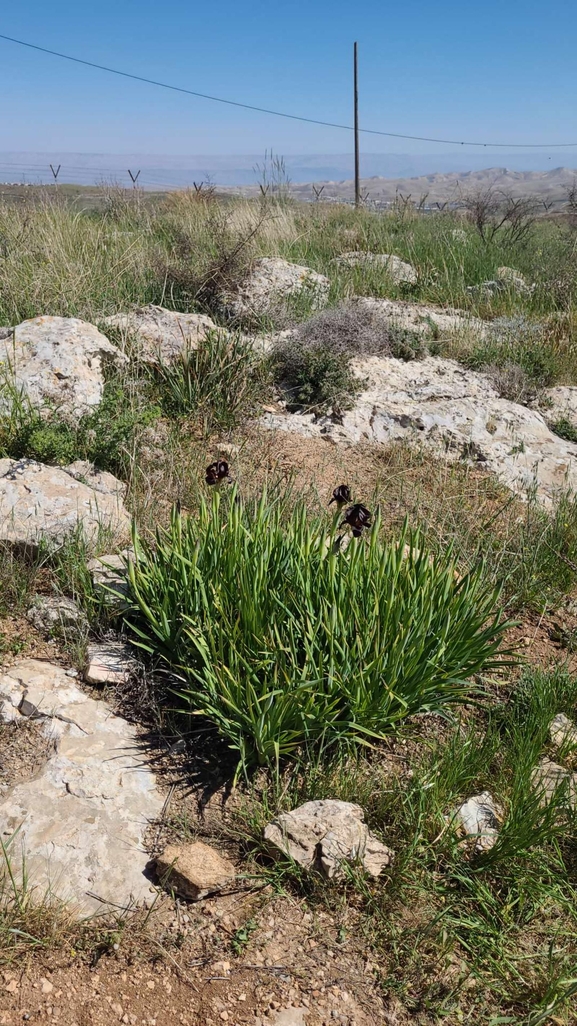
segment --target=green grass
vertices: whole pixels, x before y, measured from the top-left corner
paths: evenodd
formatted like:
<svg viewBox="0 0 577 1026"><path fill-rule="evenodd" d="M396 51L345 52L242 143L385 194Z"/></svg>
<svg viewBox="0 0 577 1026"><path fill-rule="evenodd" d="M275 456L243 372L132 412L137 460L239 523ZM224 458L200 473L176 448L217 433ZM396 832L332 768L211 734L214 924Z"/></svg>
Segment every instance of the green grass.
<svg viewBox="0 0 577 1026"><path fill-rule="evenodd" d="M168 665L183 681L177 688L180 710L208 718L237 754L242 767L260 764L276 765L308 745L322 748L342 744L370 744L417 711L443 711L475 692L472 675L505 664L510 653L501 643L508 624L498 611L498 591L485 585L478 569L457 581L451 550L432 562L420 551L421 539L405 526L396 543L381 544L378 521L367 539L352 539L345 553L336 548L339 514L330 522L308 522L305 507L298 503L284 521L280 504L269 502L265 492L257 506L243 504L234 490L227 502L217 495L210 507L203 503L197 518L185 518L175 509L168 529L159 531L154 546L133 537L137 557L128 570L133 610L126 618L142 648Z"/></svg>
<svg viewBox="0 0 577 1026"><path fill-rule="evenodd" d="M275 886L306 894L310 902L330 908L344 935L357 914L386 998L400 1002L404 1012L425 1023L480 1021L485 1022L539 1022L541 1013L561 1015L559 1022L569 1022L577 946L577 917L575 863L576 822L574 813L568 815L562 789L543 807L531 782L532 769L542 754L553 755L548 738L548 723L557 711L577 714L577 681L564 670L527 671L510 695L450 728L434 719L408 722L399 738L378 754L298 765L298 771L266 786L260 780L237 815L239 827ZM290 864L271 866L261 840L263 826L277 810L292 808L305 801L330 797L361 804L371 829L396 853L393 863L379 882L369 882L352 868L342 884L312 879ZM487 788L504 810L504 821L495 847L478 855L451 824L451 816L463 801Z"/></svg>

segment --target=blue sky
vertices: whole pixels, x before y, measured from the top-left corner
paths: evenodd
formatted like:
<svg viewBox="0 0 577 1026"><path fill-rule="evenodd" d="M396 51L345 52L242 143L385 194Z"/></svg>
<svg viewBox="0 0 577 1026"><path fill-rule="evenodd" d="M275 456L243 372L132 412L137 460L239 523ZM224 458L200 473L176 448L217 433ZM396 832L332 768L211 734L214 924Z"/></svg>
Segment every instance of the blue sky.
<svg viewBox="0 0 577 1026"><path fill-rule="evenodd" d="M549 5L523 0L488 0L481 5L445 0L436 4L413 0L400 3L293 0L286 4L261 0L163 0L99 0L98 4L28 0L20 5L4 5L0 31L51 48L186 87L327 120L351 122L351 64L353 39L358 39L361 65L361 124L392 131L512 143L528 141L559 142L577 140L574 59L577 7L571 0L550 0ZM274 118L171 93L88 69L0 40L1 150L171 154L257 154L269 146L282 153L344 153L351 147L347 133ZM365 137L363 146L370 152L454 152L454 148ZM573 162L577 148L559 152L558 164Z"/></svg>

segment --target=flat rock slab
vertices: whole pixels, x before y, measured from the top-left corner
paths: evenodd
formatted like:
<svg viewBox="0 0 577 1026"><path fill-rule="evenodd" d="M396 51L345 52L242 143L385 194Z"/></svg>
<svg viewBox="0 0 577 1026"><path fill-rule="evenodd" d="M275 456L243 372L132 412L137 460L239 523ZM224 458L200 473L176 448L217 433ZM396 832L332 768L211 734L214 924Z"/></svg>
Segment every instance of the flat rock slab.
<svg viewBox="0 0 577 1026"><path fill-rule="evenodd" d="M567 746L571 748L577 747L577 727L572 720L563 713L558 713L552 720L550 724L549 731L551 740L557 747Z"/></svg>
<svg viewBox="0 0 577 1026"><path fill-rule="evenodd" d="M340 875L342 871L341 864L347 861L359 862L370 875L377 877L392 860L393 852L370 833L364 821L364 814L361 807L352 803L328 799L308 802L289 812L280 814L265 828L264 837L272 850L288 857L306 869L319 871L329 878Z"/></svg>
<svg viewBox="0 0 577 1026"><path fill-rule="evenodd" d="M124 313L119 313L106 318L104 323L119 330L136 341L138 358L143 362L153 364L175 362L185 348L196 348L199 342L204 339L209 332L219 330L213 320L208 315L173 311L153 304Z"/></svg>
<svg viewBox="0 0 577 1026"><path fill-rule="evenodd" d="M135 658L133 650L124 643L112 640L89 644L87 649L88 665L84 675L87 682L95 684L119 684L126 681L135 664Z"/></svg>
<svg viewBox="0 0 577 1026"><path fill-rule="evenodd" d="M577 386L556 386L548 389L544 392L541 411L548 424L553 424L561 420L566 421L577 433Z"/></svg>
<svg viewBox="0 0 577 1026"><path fill-rule="evenodd" d="M119 481L116 492L98 491L74 477L63 468L46 466L31 460L0 459L0 541L7 542L19 547L37 547L42 540L54 546L62 544L68 535L81 525L88 544L95 544L105 531L110 532L113 540L124 542L129 536L130 519L121 497L122 486Z"/></svg>
<svg viewBox="0 0 577 1026"><path fill-rule="evenodd" d="M123 907L152 900L150 882L144 874L149 860L143 844L148 823L159 816L164 802L140 751L135 728L113 713L106 703L86 696L60 666L27 658L15 664L0 679L0 713L5 720L30 716L40 719L54 744L53 753L33 779L17 784L0 802L0 829L3 842L10 843L13 870L20 873L23 852L30 886L42 897L47 891L56 898L70 903L79 915L105 910L109 904Z"/></svg>
<svg viewBox="0 0 577 1026"><path fill-rule="evenodd" d="M265 414L260 422L266 427L292 431L308 436L320 436L337 443L350 444L362 442L387 443L402 441L417 444L446 459L467 459L492 472L509 488L523 495L533 488L545 504L550 503L561 490L577 488L577 445L560 438L550 431L541 413L499 397L487 376L464 368L455 361L430 356L425 359L407 362L389 357L371 357L353 361L355 372L369 384L353 409L343 414L341 423L335 423L331 418L302 414Z"/></svg>
<svg viewBox="0 0 577 1026"><path fill-rule="evenodd" d="M33 405L39 408L48 406L55 407L65 416L76 418L88 412L101 402L104 387L103 366L105 359L117 363L124 362L126 358L94 325L79 319L50 316L40 316L20 323L6 338L0 338L0 358L9 369L14 385L25 394Z"/></svg>
<svg viewBox="0 0 577 1026"><path fill-rule="evenodd" d="M156 871L159 879L165 887L184 899L196 901L229 888L234 882L237 873L234 864L211 847L203 842L193 842L186 844L169 845L161 856L156 859Z"/></svg>

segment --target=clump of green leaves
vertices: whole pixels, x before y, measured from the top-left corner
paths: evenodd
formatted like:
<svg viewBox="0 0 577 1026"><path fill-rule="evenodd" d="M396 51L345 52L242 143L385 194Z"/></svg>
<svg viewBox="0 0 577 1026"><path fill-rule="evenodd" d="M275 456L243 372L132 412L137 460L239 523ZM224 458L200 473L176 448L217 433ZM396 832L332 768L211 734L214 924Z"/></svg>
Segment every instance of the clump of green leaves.
<svg viewBox="0 0 577 1026"><path fill-rule="evenodd" d="M250 341L236 333L209 331L195 348L186 348L176 361L158 366L156 374L158 395L163 411L170 416L197 416L207 432L215 428L231 428L255 409L266 388L266 380L262 365L255 355L254 348Z"/></svg>
<svg viewBox="0 0 577 1026"><path fill-rule="evenodd" d="M3 384L1 390L6 403L6 411L0 418L0 454L15 459L26 457L48 464L65 465L79 459L89 460L102 469L124 476L128 471L137 433L160 416L160 407L149 402L146 395L135 390L128 391L124 382L114 379L106 382L101 403L93 410L85 415L75 425L56 408L34 406L25 394L8 381Z"/></svg>
<svg viewBox="0 0 577 1026"><path fill-rule="evenodd" d="M126 618L143 648L180 675L179 702L181 711L208 717L245 766L277 763L294 756L306 745L323 748L340 743L365 744L383 736L404 718L418 712L441 711L472 694L471 675L497 665L506 653L500 650L507 624L498 610L498 592L486 585L479 569L457 581L451 551L430 562L419 538L405 527L397 542L381 544L378 519L371 533L353 539L344 554L335 545L337 519L331 524L309 519L300 503L287 515L264 495L257 506L243 504L233 491L230 504L216 495L211 506L202 503L198 518L184 518L175 509L168 529L158 529L154 545L134 536L136 558L129 568L131 609Z"/></svg>

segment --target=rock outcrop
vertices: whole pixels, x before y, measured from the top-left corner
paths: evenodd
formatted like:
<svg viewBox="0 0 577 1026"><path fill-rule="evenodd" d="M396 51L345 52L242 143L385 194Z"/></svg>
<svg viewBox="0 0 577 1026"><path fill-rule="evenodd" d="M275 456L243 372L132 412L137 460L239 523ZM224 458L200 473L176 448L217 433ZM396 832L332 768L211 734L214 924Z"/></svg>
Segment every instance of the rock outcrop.
<svg viewBox="0 0 577 1026"><path fill-rule="evenodd" d="M121 497L124 486L110 475L105 475L117 484L113 491L97 490L77 479L65 469L47 466L28 459L19 460L0 459L0 540L20 548L36 548L42 541L54 546L60 545L71 532L81 526L88 544L95 544L103 530L110 532L116 541L125 541L129 535L130 519Z"/></svg>
<svg viewBox="0 0 577 1026"><path fill-rule="evenodd" d="M522 495L534 488L543 502L549 503L559 491L568 488L577 489L577 445L560 438L551 432L541 414L524 406L500 398L487 376L464 368L454 361L433 357L409 362L387 357L370 357L354 361L355 372L369 383L352 410L342 414L337 424L328 416L266 413L261 421L266 427L298 432L310 436L319 435L337 443L388 443L401 440L423 446L442 457L452 459L465 458L494 473L508 487Z"/></svg>
<svg viewBox="0 0 577 1026"><path fill-rule="evenodd" d="M8 844L14 873L21 874L23 854L30 887L35 888L39 896L49 895L69 903L80 914L151 901L150 881L145 874L148 858L143 844L148 823L159 815L164 801L139 749L136 729L111 711L107 704L87 696L60 666L33 659L23 659L0 678L0 716L7 721L34 717L53 741L52 755L32 779L16 784L0 803L0 828L4 844Z"/></svg>
<svg viewBox="0 0 577 1026"><path fill-rule="evenodd" d="M173 311L153 304L107 317L104 323L108 326L118 329L136 344L136 356L143 362L151 364L167 364L175 361L185 348L195 348L202 339L211 331L217 330L217 326L209 316L202 314Z"/></svg>
<svg viewBox="0 0 577 1026"><path fill-rule="evenodd" d="M104 385L103 366L106 360L119 364L127 359L94 325L79 319L50 316L40 316L23 322L14 328L9 335L0 338L0 359L3 363L3 378L24 394L33 406L41 410L56 409L65 418L73 420L88 412L101 402ZM5 389L0 404L5 409L11 405L11 395Z"/></svg>
<svg viewBox="0 0 577 1026"><path fill-rule="evenodd" d="M255 262L249 275L234 295L222 296L223 307L230 317L248 317L252 315L261 316L285 304L300 298L309 301L312 308L322 307L327 298L330 287L329 279L309 268L278 258L261 258Z"/></svg>
<svg viewBox="0 0 577 1026"><path fill-rule="evenodd" d="M264 837L272 851L290 858L307 870L316 870L331 878L342 873L342 862L359 862L370 875L377 877L392 860L393 852L372 835L364 822L364 814L361 807L352 803L329 799L310 801L289 812L280 814L265 828Z"/></svg>

